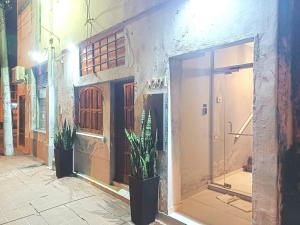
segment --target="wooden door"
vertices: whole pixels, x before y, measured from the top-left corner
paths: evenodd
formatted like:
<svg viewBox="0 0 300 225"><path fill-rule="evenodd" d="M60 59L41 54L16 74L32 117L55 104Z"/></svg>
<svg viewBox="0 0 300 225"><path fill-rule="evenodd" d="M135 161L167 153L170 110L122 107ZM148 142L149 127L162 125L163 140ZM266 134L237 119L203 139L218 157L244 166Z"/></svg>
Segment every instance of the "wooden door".
<svg viewBox="0 0 300 225"><path fill-rule="evenodd" d="M128 130L133 130L134 128L134 84L133 82L131 83L127 83L123 85L124 95L124 127ZM128 141L126 137L125 136L124 147L124 174L123 179L124 183L128 183L128 176L129 176L131 172L130 157L130 146Z"/></svg>
<svg viewBox="0 0 300 225"><path fill-rule="evenodd" d="M19 145L24 146L25 146L25 96L20 96L19 99L19 139Z"/></svg>

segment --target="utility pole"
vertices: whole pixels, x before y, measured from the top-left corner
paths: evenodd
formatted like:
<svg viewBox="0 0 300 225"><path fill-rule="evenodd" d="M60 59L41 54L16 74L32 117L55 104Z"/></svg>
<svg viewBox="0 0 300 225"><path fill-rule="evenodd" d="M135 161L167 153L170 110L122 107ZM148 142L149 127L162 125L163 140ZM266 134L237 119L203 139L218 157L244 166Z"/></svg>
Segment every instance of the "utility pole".
<svg viewBox="0 0 300 225"><path fill-rule="evenodd" d="M11 99L9 75L9 69L7 49L6 31L5 12L6 8L10 2L9 0L1 0L0 3L0 60L1 74L2 92L4 123L3 121L4 141L4 154L7 156L13 156L14 154L13 138L12 123Z"/></svg>

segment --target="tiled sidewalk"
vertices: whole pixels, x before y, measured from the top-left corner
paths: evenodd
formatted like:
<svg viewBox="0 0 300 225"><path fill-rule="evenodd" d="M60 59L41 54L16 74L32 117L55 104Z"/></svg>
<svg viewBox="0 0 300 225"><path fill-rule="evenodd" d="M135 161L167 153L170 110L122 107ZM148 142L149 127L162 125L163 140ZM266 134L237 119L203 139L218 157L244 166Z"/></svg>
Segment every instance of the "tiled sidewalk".
<svg viewBox="0 0 300 225"><path fill-rule="evenodd" d="M0 224L17 225L84 225L88 224L93 225L128 224L132 224L130 221L130 211L128 205L82 180L74 177L69 177L60 179L56 179L55 172L50 170L44 165L30 157L24 156L16 156L11 158L0 156Z"/></svg>

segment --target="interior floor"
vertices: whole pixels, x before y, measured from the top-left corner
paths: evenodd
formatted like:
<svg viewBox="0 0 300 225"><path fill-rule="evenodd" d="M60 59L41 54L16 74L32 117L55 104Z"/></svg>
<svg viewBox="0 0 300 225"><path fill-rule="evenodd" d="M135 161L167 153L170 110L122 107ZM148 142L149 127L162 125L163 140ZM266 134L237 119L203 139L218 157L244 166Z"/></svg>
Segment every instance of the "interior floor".
<svg viewBox="0 0 300 225"><path fill-rule="evenodd" d="M240 169L227 174L225 174L225 183L231 185L231 189L230 190L238 192L245 195L250 196L252 195L252 173L243 171L243 169ZM224 183L224 177L222 174L222 176L215 178L214 181L215 184L223 185Z"/></svg>
<svg viewBox="0 0 300 225"><path fill-rule="evenodd" d="M238 208L228 204L218 199L219 196L222 195L221 193L209 190L205 190L182 201L182 203L178 209L176 214L182 215L183 218L191 219L191 221L198 221L193 224L218 225L251 225L252 217L252 212L246 212ZM252 204L247 202L247 204L253 205Z"/></svg>

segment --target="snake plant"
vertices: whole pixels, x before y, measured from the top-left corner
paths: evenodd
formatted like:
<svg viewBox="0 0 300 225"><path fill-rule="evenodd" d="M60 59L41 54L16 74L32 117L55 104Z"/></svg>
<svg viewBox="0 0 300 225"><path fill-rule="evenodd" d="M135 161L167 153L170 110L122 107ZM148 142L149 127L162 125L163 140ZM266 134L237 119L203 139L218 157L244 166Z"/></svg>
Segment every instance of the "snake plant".
<svg viewBox="0 0 300 225"><path fill-rule="evenodd" d="M58 131L55 136L54 143L56 149L67 150L72 150L73 148L73 144L75 139L76 133L76 127L74 127L72 128L65 120L63 126L61 130L58 130Z"/></svg>
<svg viewBox="0 0 300 225"><path fill-rule="evenodd" d="M141 117L141 134L139 135L132 131L125 129L126 136L130 144L131 152L130 150L131 170L131 175L139 179L146 179L154 177L157 175L156 169L157 153L157 131L154 140L152 134L152 121L150 111L147 116L144 110Z"/></svg>

